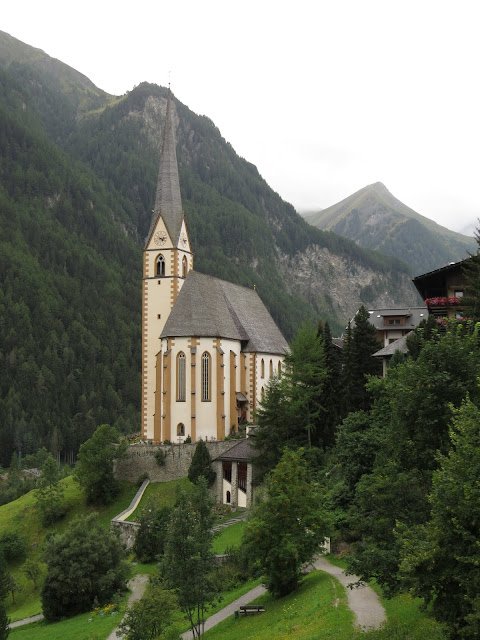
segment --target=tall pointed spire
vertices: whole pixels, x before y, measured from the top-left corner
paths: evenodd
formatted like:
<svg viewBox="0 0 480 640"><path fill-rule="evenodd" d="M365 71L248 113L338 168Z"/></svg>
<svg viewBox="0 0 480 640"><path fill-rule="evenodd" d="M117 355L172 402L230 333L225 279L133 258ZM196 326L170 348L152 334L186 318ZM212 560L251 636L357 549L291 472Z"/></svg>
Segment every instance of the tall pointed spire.
<svg viewBox="0 0 480 640"><path fill-rule="evenodd" d="M152 218L152 222L147 239L147 243L160 215L165 224L174 246L178 244L183 218L183 213L178 173L175 136L175 123L174 119L175 107L172 101L170 87L168 92L166 113L156 194L155 206Z"/></svg>

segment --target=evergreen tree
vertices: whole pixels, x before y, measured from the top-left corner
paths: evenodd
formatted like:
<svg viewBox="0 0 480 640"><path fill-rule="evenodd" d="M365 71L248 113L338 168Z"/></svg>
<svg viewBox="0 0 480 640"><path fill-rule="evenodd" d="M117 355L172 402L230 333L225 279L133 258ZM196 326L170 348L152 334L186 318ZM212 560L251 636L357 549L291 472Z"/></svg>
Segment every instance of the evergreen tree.
<svg viewBox="0 0 480 640"><path fill-rule="evenodd" d="M353 528L361 540L349 568L363 579L375 577L388 593L395 593L399 588L399 541L393 532L400 522L409 527L424 524L428 519L430 510L427 497L432 488L432 476L438 465L438 453L446 455L450 449L449 424L455 407L459 407L468 393L473 403L480 402L478 383L480 368L478 328L471 334L453 325L437 340L430 340L424 344L416 360L412 358L392 369L385 379L372 379L368 385L374 401L367 425L357 442L359 460L365 453L374 455L373 465L367 458L371 471L367 468L356 484L349 515ZM375 445L365 450L365 445L369 440ZM349 457L354 458L356 452L352 449Z"/></svg>
<svg viewBox="0 0 480 640"><path fill-rule="evenodd" d="M63 500L63 496L64 490L60 483L61 475L58 467L58 463L50 453L44 463L41 477L38 482L35 497L42 521L43 525L47 526L63 517L65 513L65 506Z"/></svg>
<svg viewBox="0 0 480 640"><path fill-rule="evenodd" d="M326 447L333 445L335 441L335 435L336 429L341 419L341 408L339 400L341 369L341 356L340 351L333 343L328 321L323 325L319 322L317 333L322 342L325 360L325 371L326 373L320 398L320 404L323 408L323 412L321 418L321 441L318 443Z"/></svg>
<svg viewBox="0 0 480 640"><path fill-rule="evenodd" d="M478 541L480 537L480 488L478 480L480 476L480 410L467 398L459 409L454 411L453 426L451 431L452 447L447 455L440 456L440 468L434 473L430 498L431 514L429 521L424 525L409 529L398 529L397 534L402 545L402 562L400 568L407 586L427 603L432 603L434 615L439 620L448 623L454 637L474 639L480 637L480 551Z"/></svg>
<svg viewBox="0 0 480 640"><path fill-rule="evenodd" d="M211 465L211 457L206 444L201 438L197 444L188 472L188 479L196 485L201 477L205 478L208 486L212 486L216 478L216 474Z"/></svg>
<svg viewBox="0 0 480 640"><path fill-rule="evenodd" d="M371 356L381 348L375 327L370 323L367 309L362 305L355 317L355 325L351 331L347 331L347 338L345 346L347 349L344 353L344 368L343 387L344 403L348 411L364 409L368 411L371 401L370 394L366 388L367 376L377 376L381 374L382 366L380 361Z"/></svg>

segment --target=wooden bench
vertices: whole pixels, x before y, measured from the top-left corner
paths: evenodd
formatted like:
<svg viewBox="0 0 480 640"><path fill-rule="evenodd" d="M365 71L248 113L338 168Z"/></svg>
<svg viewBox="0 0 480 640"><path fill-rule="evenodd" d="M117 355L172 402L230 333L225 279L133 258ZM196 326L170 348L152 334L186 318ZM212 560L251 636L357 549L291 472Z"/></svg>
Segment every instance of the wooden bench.
<svg viewBox="0 0 480 640"><path fill-rule="evenodd" d="M265 609L263 605L240 605L239 610L235 611L235 617L238 618L240 613L241 613L245 616L248 614L256 614L260 613L265 612Z"/></svg>

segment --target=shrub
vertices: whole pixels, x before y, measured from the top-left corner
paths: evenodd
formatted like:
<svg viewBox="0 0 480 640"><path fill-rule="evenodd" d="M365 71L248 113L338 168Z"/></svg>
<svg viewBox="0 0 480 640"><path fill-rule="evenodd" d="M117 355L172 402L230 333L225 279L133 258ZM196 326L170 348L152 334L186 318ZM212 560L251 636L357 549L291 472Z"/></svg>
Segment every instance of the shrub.
<svg viewBox="0 0 480 640"><path fill-rule="evenodd" d="M165 451L161 449L157 449L155 452L155 458L157 463L159 467L163 467L165 465L166 459L166 453Z"/></svg>
<svg viewBox="0 0 480 640"><path fill-rule="evenodd" d="M124 560L124 551L118 539L99 525L95 513L74 522L71 528L64 533L51 536L46 543L44 557L47 567L47 573L41 595L42 599L43 612L48 622L64 617L69 617L89 610L95 598L100 602L108 602L116 592L125 589L127 566Z"/></svg>
<svg viewBox="0 0 480 640"><path fill-rule="evenodd" d="M0 553L2 553L7 562L12 562L25 559L27 552L27 546L25 538L17 532L13 531L6 531L0 535Z"/></svg>

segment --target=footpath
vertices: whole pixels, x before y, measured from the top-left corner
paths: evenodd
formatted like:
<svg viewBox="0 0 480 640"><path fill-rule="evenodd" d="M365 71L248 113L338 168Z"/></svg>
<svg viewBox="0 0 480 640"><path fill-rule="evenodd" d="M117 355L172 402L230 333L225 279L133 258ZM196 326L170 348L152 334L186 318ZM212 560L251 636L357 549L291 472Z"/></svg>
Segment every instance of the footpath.
<svg viewBox="0 0 480 640"><path fill-rule="evenodd" d="M385 611L373 589L367 585L349 587L360 581L356 575L347 576L342 569L333 565L324 557L320 556L309 566L308 571L316 569L327 573L333 576L345 587L349 606L356 618L356 625L364 631L378 629L386 619ZM209 618L205 622L205 632L235 613L241 605L247 605L265 593L266 589L262 586L257 586ZM193 636L190 630L182 634L183 640L192 640Z"/></svg>

